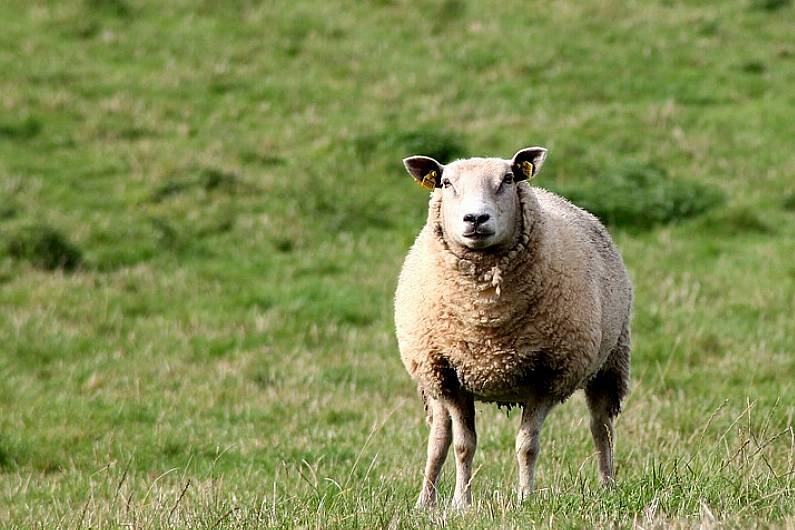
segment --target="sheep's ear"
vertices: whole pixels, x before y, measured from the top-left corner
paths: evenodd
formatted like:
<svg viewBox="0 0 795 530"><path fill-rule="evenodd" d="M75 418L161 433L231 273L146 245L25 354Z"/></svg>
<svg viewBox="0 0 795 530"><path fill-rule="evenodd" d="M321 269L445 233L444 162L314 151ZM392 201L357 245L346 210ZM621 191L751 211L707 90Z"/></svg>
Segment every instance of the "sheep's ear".
<svg viewBox="0 0 795 530"><path fill-rule="evenodd" d="M419 185L430 190L441 187L441 182L444 166L432 158L424 156L414 156L403 159L403 163L406 169Z"/></svg>
<svg viewBox="0 0 795 530"><path fill-rule="evenodd" d="M515 182L529 179L539 173L543 165L547 155L547 149L540 147L529 147L519 151L514 155L511 164Z"/></svg>

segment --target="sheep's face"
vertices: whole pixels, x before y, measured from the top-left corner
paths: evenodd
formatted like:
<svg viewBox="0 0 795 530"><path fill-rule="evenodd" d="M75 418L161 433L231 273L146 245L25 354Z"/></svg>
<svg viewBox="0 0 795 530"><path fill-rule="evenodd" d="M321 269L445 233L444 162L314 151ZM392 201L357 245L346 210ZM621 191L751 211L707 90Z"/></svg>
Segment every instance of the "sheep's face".
<svg viewBox="0 0 795 530"><path fill-rule="evenodd" d="M481 249L509 245L513 240L519 207L515 180L508 161L497 159L470 159L451 163L445 169L442 175L441 184L442 203L441 210L445 236L459 245L472 249Z"/></svg>
<svg viewBox="0 0 795 530"><path fill-rule="evenodd" d="M456 161L444 166L429 157L411 157L404 160L407 169L420 184L430 189L439 188L437 192L441 194L441 205L442 223L445 236L450 242L472 250L497 249L511 245L515 238L518 218L522 213L517 191L518 183L531 177L539 171L546 156L546 149L536 147L519 151L512 160L493 158L474 158Z"/></svg>

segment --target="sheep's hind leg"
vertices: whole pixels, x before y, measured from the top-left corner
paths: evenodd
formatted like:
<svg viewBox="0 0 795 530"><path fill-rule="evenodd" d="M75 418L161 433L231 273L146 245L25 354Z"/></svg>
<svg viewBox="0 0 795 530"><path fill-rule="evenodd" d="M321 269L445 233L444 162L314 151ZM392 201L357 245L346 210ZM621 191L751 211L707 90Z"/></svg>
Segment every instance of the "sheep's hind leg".
<svg viewBox="0 0 795 530"><path fill-rule="evenodd" d="M475 427L475 416L474 399L472 395L461 393L446 402L447 407L452 421L453 443L456 460L456 478L455 491L452 503L453 507L459 509L467 508L471 503L472 464L476 449L477 439Z"/></svg>
<svg viewBox="0 0 795 530"><path fill-rule="evenodd" d="M587 385L585 389L587 401L591 416L590 428L599 459L599 467L602 483L606 486L614 486L613 461L614 433L614 420L620 412L621 402L628 392L629 386L629 360L630 350L629 331L626 326L618 343L606 361L605 365Z"/></svg>
<svg viewBox="0 0 795 530"><path fill-rule="evenodd" d="M417 507L426 508L434 506L436 499L436 486L438 477L447 455L452 438L450 414L440 400L428 398L428 406L430 425L427 452L427 458L424 472L423 485L417 503Z"/></svg>
<svg viewBox="0 0 795 530"><path fill-rule="evenodd" d="M518 498L520 503L532 493L536 460L540 451L540 434L543 423L552 406L547 401L531 401L526 404L523 409L521 423L516 439L515 447L518 466L519 481L518 490Z"/></svg>
<svg viewBox="0 0 795 530"><path fill-rule="evenodd" d="M595 446L598 453L599 465L599 469L602 483L606 486L612 486L614 483L613 466L613 452L614 432L613 421L614 417L609 414L604 406L605 402L599 398L593 399L589 396L588 401L591 417L590 427Z"/></svg>

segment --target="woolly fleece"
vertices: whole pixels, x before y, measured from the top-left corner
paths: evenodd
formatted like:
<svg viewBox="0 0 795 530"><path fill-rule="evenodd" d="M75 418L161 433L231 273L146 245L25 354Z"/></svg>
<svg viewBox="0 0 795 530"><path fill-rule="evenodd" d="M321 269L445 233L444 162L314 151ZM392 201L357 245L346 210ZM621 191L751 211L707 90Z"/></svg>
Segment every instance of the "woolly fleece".
<svg viewBox="0 0 795 530"><path fill-rule="evenodd" d="M516 185L522 212L514 245L503 251L475 251L448 245L440 215L442 190L432 191L427 221L405 259L395 297L396 330L402 362L425 396L443 399L463 390L474 395L477 400L508 404L522 404L534 399L566 400L577 388L598 384L607 398L611 415L617 414L629 386L629 323L633 292L623 261L603 225L592 215L548 191L521 182Z"/></svg>

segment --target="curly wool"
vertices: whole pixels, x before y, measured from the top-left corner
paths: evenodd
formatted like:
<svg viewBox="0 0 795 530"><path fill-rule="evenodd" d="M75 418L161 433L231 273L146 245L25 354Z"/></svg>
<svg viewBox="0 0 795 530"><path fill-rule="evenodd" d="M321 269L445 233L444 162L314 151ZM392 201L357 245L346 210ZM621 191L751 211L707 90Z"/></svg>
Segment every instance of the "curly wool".
<svg viewBox="0 0 795 530"><path fill-rule="evenodd" d="M521 183L517 186L522 214L517 220L518 235L509 249L496 252L467 250L449 245L441 220L441 191L432 193L427 221L404 262L395 299L396 328L402 361L424 395L443 397L463 388L478 399L503 404L525 403L529 397L547 397L561 402L599 373L628 324L632 297L631 286L621 259L605 229L595 217L550 192ZM610 361L623 380L617 401L627 392L629 375L628 359Z"/></svg>

